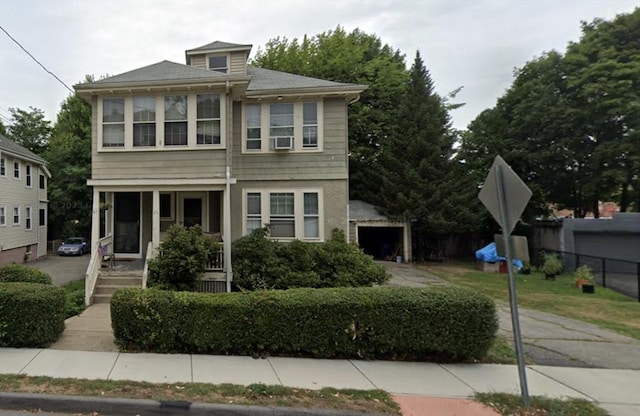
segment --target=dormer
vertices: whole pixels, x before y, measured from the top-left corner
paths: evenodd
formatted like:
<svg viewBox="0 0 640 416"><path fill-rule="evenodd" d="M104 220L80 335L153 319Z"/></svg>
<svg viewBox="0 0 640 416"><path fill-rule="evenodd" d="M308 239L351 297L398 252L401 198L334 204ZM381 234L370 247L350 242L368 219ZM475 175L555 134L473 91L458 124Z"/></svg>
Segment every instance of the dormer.
<svg viewBox="0 0 640 416"><path fill-rule="evenodd" d="M185 52L187 65L218 72L226 74L241 75L246 75L247 62L252 46L253 45L245 45L216 41L211 43Z"/></svg>

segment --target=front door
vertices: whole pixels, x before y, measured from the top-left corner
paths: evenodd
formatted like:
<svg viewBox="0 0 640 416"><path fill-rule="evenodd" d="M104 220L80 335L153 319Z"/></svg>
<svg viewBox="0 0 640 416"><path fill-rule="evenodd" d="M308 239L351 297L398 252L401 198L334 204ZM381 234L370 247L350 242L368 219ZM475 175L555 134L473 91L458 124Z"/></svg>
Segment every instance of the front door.
<svg viewBox="0 0 640 416"><path fill-rule="evenodd" d="M140 254L140 193L136 192L116 192L114 198L114 253L123 253Z"/></svg>

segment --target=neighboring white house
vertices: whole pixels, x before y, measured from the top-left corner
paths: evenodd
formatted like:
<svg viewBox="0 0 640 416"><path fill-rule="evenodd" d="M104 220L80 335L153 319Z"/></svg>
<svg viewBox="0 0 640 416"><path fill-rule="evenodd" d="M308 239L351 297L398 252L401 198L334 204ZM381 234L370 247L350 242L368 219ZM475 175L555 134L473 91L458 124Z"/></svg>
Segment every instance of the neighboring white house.
<svg viewBox="0 0 640 416"><path fill-rule="evenodd" d="M47 181L50 177L45 160L39 156L0 134L0 265L10 263L20 263L32 260L47 254L47 216L48 212L47 187Z"/></svg>

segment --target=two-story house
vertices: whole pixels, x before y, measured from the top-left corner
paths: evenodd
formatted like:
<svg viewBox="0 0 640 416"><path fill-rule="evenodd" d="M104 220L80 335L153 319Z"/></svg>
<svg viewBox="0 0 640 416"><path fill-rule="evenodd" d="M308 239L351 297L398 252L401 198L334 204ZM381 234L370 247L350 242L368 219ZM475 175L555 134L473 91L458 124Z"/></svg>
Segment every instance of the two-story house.
<svg viewBox="0 0 640 416"><path fill-rule="evenodd" d="M335 227L348 232L348 171L347 108L366 87L360 85L340 83L254 67L247 64L251 46L216 41L207 45L186 51L186 65L164 61L94 82L76 85L75 90L92 104L92 176L88 183L94 189L92 240L111 245L116 258L142 258L162 241L165 232L171 224L201 225L206 232L222 235L225 279L229 289L231 280L230 243L257 228L269 223L271 237L280 240L324 241Z"/></svg>
<svg viewBox="0 0 640 416"><path fill-rule="evenodd" d="M47 254L47 216L48 212L47 187L47 181L50 177L45 160L39 156L0 134L0 265L11 263L21 263L41 257Z"/></svg>

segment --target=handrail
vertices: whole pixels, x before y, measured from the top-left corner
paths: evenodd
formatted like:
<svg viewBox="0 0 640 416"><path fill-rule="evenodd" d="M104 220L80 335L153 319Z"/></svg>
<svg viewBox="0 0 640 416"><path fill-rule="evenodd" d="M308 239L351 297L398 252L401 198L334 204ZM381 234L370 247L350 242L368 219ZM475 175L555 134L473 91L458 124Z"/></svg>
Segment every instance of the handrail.
<svg viewBox="0 0 640 416"><path fill-rule="evenodd" d="M95 248L91 254L91 258L85 276L85 305L90 306L94 291L102 262L102 253L101 247L110 245L112 241L112 235L108 235L96 241Z"/></svg>
<svg viewBox="0 0 640 416"><path fill-rule="evenodd" d="M149 241L147 248L144 267L143 270L142 283L142 287L144 290L147 286L147 282L149 269L149 261L155 258L155 254L156 254L154 249L153 242Z"/></svg>

